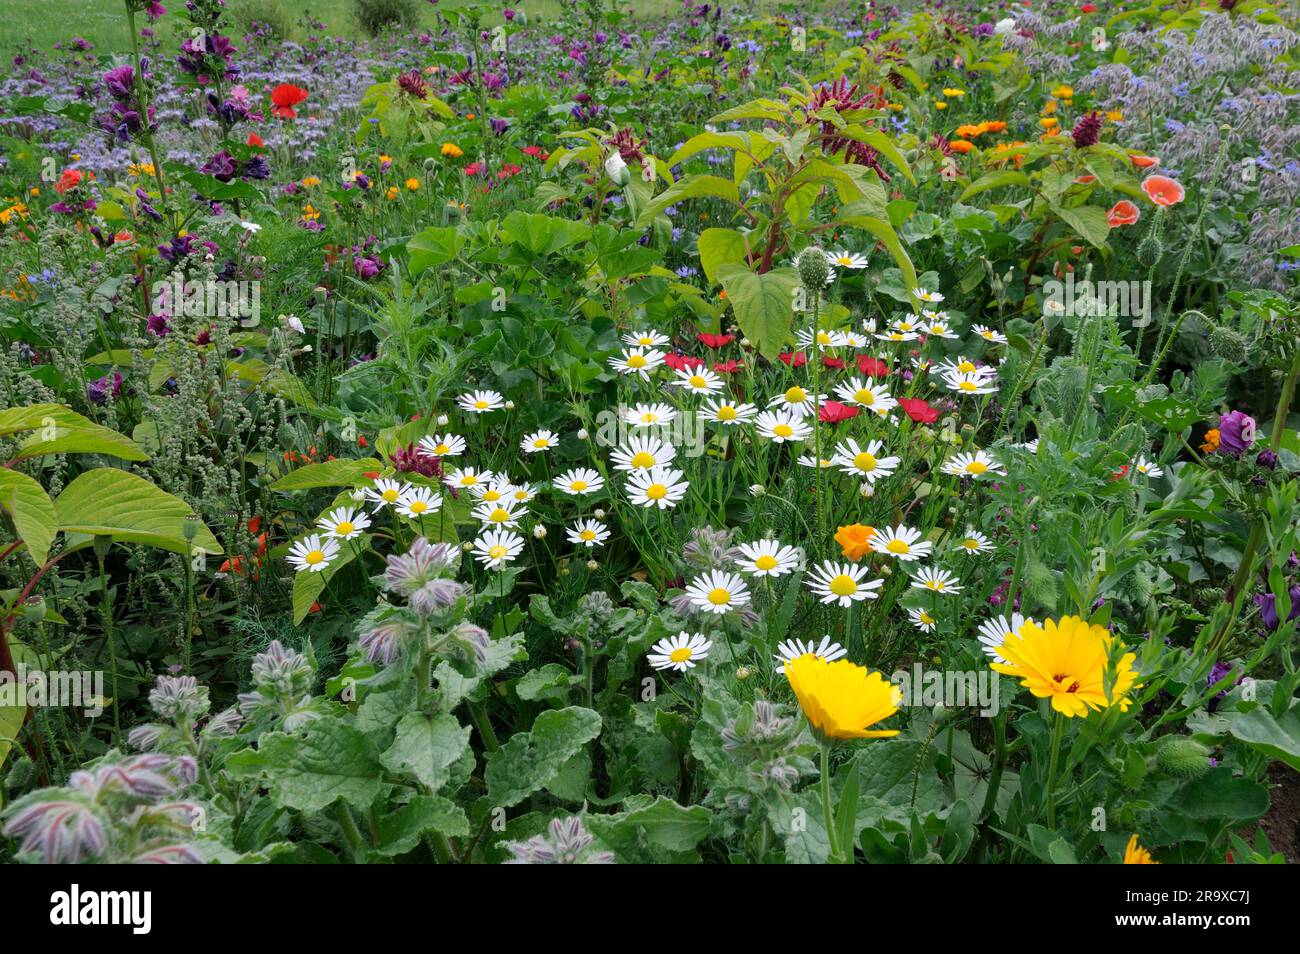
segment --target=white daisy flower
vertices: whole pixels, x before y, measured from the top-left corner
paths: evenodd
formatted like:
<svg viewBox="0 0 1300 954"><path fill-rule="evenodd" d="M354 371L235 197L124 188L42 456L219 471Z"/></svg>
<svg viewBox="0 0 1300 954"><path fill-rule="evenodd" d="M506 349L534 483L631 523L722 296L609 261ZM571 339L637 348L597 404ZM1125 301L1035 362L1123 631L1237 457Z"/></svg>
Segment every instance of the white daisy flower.
<svg viewBox="0 0 1300 954"><path fill-rule="evenodd" d="M357 537L370 526L370 518L364 512L348 507L339 507L328 514L319 518L316 526L324 532L326 536L342 539L351 539Z"/></svg>
<svg viewBox="0 0 1300 954"><path fill-rule="evenodd" d="M675 469L664 467L656 467L648 471L635 471L628 476L625 489L632 504L649 508L656 507L662 510L676 505L685 495L690 483L683 479L683 473Z"/></svg>
<svg viewBox="0 0 1300 954"><path fill-rule="evenodd" d="M943 594L959 592L961 589L960 580L948 571L931 567L920 568L916 576L912 580L912 587L931 591Z"/></svg>
<svg viewBox="0 0 1300 954"><path fill-rule="evenodd" d="M988 474L1004 474L1005 472L999 462L985 451L977 449L972 452L965 452L957 454L942 465L941 469L944 474L957 476L972 477L978 477Z"/></svg>
<svg viewBox="0 0 1300 954"><path fill-rule="evenodd" d="M675 420L676 412L670 405L662 403L645 404L639 403L633 407L625 410L624 415L625 421L630 425L636 427L652 427L668 424Z"/></svg>
<svg viewBox="0 0 1300 954"><path fill-rule="evenodd" d="M845 329L840 332L842 346L847 348L856 349L860 349L866 347L870 344L870 339L868 335L851 329Z"/></svg>
<svg viewBox="0 0 1300 954"><path fill-rule="evenodd" d="M813 455L809 454L805 454L798 458L799 465L810 468L829 469L834 465L834 460L823 458L819 460Z"/></svg>
<svg viewBox="0 0 1300 954"><path fill-rule="evenodd" d="M920 609L909 609L908 612L909 619L913 625L925 632L933 632L936 626L937 622L936 618L930 615L926 610Z"/></svg>
<svg viewBox="0 0 1300 954"><path fill-rule="evenodd" d="M340 553L340 546L337 540L327 537L323 540L316 534L312 534L292 544L286 558L296 571L320 572L326 569L330 563Z"/></svg>
<svg viewBox="0 0 1300 954"><path fill-rule="evenodd" d="M479 483L469 488L472 495L483 502L491 503L512 498L514 487L504 475L496 474L492 483Z"/></svg>
<svg viewBox="0 0 1300 954"><path fill-rule="evenodd" d="M756 418L756 426L760 435L776 443L806 440L813 432L812 427L802 421L800 417L787 411L764 411Z"/></svg>
<svg viewBox="0 0 1300 954"><path fill-rule="evenodd" d="M1030 441L1011 445L1014 448L1023 450L1036 455L1038 451L1039 441L1038 437L1031 440Z"/></svg>
<svg viewBox="0 0 1300 954"><path fill-rule="evenodd" d="M840 250L825 252L827 260L834 267L854 270L865 269L868 265L868 259L866 255Z"/></svg>
<svg viewBox="0 0 1300 954"><path fill-rule="evenodd" d="M1003 333L984 325L977 324L973 328L974 333L985 340L997 344L1004 345L1008 343L1008 339Z"/></svg>
<svg viewBox="0 0 1300 954"><path fill-rule="evenodd" d="M712 395L722 390L724 385L719 375L702 366L694 369L684 368L676 371L676 379L673 383L690 393L700 395Z"/></svg>
<svg viewBox="0 0 1300 954"><path fill-rule="evenodd" d="M1133 466L1134 471L1150 478L1157 478L1162 477L1164 473L1163 469L1156 464L1147 460L1147 459L1141 455Z"/></svg>
<svg viewBox="0 0 1300 954"><path fill-rule="evenodd" d="M962 355L958 355L956 358L946 357L929 368L930 372L942 377L952 374L964 374L977 375L989 378L996 377L996 368L988 364L982 364Z"/></svg>
<svg viewBox="0 0 1300 954"><path fill-rule="evenodd" d="M944 295L938 292L929 290L923 287L919 287L913 290L913 297L921 302L930 303L938 303L944 301Z"/></svg>
<svg viewBox="0 0 1300 954"><path fill-rule="evenodd" d="M963 536L958 542L956 549L972 556L980 553L993 551L995 545L982 533L969 527Z"/></svg>
<svg viewBox="0 0 1300 954"><path fill-rule="evenodd" d="M470 490L479 485L489 485L493 482L496 475L491 471L481 471L472 467L456 468L442 477L443 483L452 488Z"/></svg>
<svg viewBox="0 0 1300 954"><path fill-rule="evenodd" d="M919 333L921 329L919 323L913 321L909 318L906 317L895 320L890 326L892 330L905 333L915 332Z"/></svg>
<svg viewBox="0 0 1300 954"><path fill-rule="evenodd" d="M797 639L778 642L777 653L774 657L777 672L784 673L786 664L808 655L814 656L828 662L833 662L847 655L847 650L838 643L831 640L829 636L824 636L819 643Z"/></svg>
<svg viewBox="0 0 1300 954"><path fill-rule="evenodd" d="M610 532L605 524L597 520L591 519L579 520L572 528L566 528L566 536L571 543L589 548L604 545L610 536Z"/></svg>
<svg viewBox="0 0 1300 954"><path fill-rule="evenodd" d="M932 542L920 540L921 535L920 531L901 524L892 528L876 529L868 542L873 551L897 558L906 562L916 561L929 555L932 548Z"/></svg>
<svg viewBox="0 0 1300 954"><path fill-rule="evenodd" d="M884 444L878 440L870 441L865 449L859 446L855 439L850 439L836 445L833 461L844 473L859 477L873 483L877 480L892 475L900 462L900 457L880 457Z"/></svg>
<svg viewBox="0 0 1300 954"><path fill-rule="evenodd" d="M729 400L719 400L709 399L701 410L705 419L711 422L729 425L735 425L752 420L757 413L757 409L754 405L746 403L738 404Z"/></svg>
<svg viewBox="0 0 1300 954"><path fill-rule="evenodd" d="M402 496L410 489L411 485L393 479L379 478L374 481L374 487L365 489L366 497L380 507L395 505Z"/></svg>
<svg viewBox="0 0 1300 954"><path fill-rule="evenodd" d="M589 468L574 468L555 478L554 484L556 488L570 495L582 496L598 492L603 488L604 480L597 471Z"/></svg>
<svg viewBox="0 0 1300 954"><path fill-rule="evenodd" d="M472 549L475 558L488 569L503 569L506 563L512 562L522 552L525 542L523 537L510 529L487 529L473 542Z"/></svg>
<svg viewBox="0 0 1300 954"><path fill-rule="evenodd" d="M418 449L426 455L439 458L459 456L465 452L466 442L463 437L449 433L440 436L436 435L427 435L421 438L418 444Z"/></svg>
<svg viewBox="0 0 1300 954"><path fill-rule="evenodd" d="M526 504L535 498L538 492L538 488L534 485L526 485L512 485L508 497L516 503L522 504Z"/></svg>
<svg viewBox="0 0 1300 954"><path fill-rule="evenodd" d="M898 405L897 401L882 384L878 384L871 378L862 379L855 377L836 386L835 393L843 402L852 404L879 412L886 412Z"/></svg>
<svg viewBox="0 0 1300 954"><path fill-rule="evenodd" d="M684 590L692 605L701 611L720 614L745 606L750 602L750 593L742 578L736 574L714 570L706 573L692 581Z"/></svg>
<svg viewBox="0 0 1300 954"><path fill-rule="evenodd" d="M812 328L800 330L797 335L797 341L799 350L812 349L815 341L818 350L843 346L843 335L839 332L826 329L818 329L814 332Z"/></svg>
<svg viewBox="0 0 1300 954"><path fill-rule="evenodd" d="M992 618L978 625L978 638L985 653L995 662L1005 663L1008 661L1000 654L1000 649L1010 634L1018 634L1026 623L1036 623L1033 619L1016 612L1009 617L1001 616Z"/></svg>
<svg viewBox="0 0 1300 954"><path fill-rule="evenodd" d="M865 580L869 568L849 563L837 563L833 561L825 561L810 570L807 583L823 604L838 603L840 607L849 607L852 602L879 598L877 590L883 586L883 579Z"/></svg>
<svg viewBox="0 0 1300 954"><path fill-rule="evenodd" d="M460 395L457 400L458 406L463 410L470 413L485 413L502 408L505 404L503 396L498 392L491 390L477 390Z"/></svg>
<svg viewBox="0 0 1300 954"><path fill-rule="evenodd" d="M778 577L793 571L801 563L802 555L798 549L775 540L760 540L753 543L738 545L740 556L734 559L741 571L752 575Z"/></svg>
<svg viewBox="0 0 1300 954"><path fill-rule="evenodd" d="M919 334L914 331L901 331L896 329L892 329L886 332L874 334L876 339L893 343L900 343L914 340L918 338Z"/></svg>
<svg viewBox="0 0 1300 954"><path fill-rule="evenodd" d="M397 503L396 508L399 514L412 518L419 518L439 511L442 504L442 498L432 489L425 487L411 487Z"/></svg>
<svg viewBox="0 0 1300 954"><path fill-rule="evenodd" d="M512 501L489 502L482 503L473 509L472 516L486 526L508 527L513 529L527 512L522 506Z"/></svg>
<svg viewBox="0 0 1300 954"><path fill-rule="evenodd" d="M653 436L632 435L629 436L626 443L612 452L611 457L613 468L618 471L627 472L638 470L647 471L657 466L665 466L671 463L677 454L674 446Z"/></svg>
<svg viewBox="0 0 1300 954"><path fill-rule="evenodd" d="M983 395L995 393L998 389L993 380L981 374L963 373L949 373L944 375L944 381L949 390L966 395Z"/></svg>
<svg viewBox="0 0 1300 954"><path fill-rule="evenodd" d="M675 636L663 638L653 645L646 658L654 670L672 669L681 672L694 667L697 661L707 658L711 642L699 633L692 634L684 631Z"/></svg>
<svg viewBox="0 0 1300 954"><path fill-rule="evenodd" d="M552 450L558 445L559 439L555 433L549 430L539 430L525 436L521 441L520 447L525 453L534 454Z"/></svg>
<svg viewBox="0 0 1300 954"><path fill-rule="evenodd" d="M610 366L621 374L638 375L644 380L648 381L652 370L663 364L665 357L665 353L656 349L646 349L635 347L624 350L621 356L610 359Z"/></svg>
<svg viewBox="0 0 1300 954"><path fill-rule="evenodd" d="M817 406L826 400L826 394L816 395L796 385L773 397L769 403L770 408L787 411L800 417L805 417L814 413Z"/></svg>
<svg viewBox="0 0 1300 954"><path fill-rule="evenodd" d="M924 327L924 331L928 336L946 339L955 339L959 337L952 327L947 321L941 319L929 321Z"/></svg>
<svg viewBox="0 0 1300 954"><path fill-rule="evenodd" d="M652 328L623 335L623 342L633 347L648 348L657 348L662 347L670 343L670 338L653 329Z"/></svg>

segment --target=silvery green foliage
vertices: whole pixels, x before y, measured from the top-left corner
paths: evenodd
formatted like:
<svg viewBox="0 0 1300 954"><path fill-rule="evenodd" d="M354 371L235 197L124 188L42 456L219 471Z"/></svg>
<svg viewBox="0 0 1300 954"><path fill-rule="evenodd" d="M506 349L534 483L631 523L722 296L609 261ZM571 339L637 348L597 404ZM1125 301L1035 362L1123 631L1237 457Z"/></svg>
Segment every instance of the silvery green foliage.
<svg viewBox="0 0 1300 954"><path fill-rule="evenodd" d="M513 855L505 864L614 864L614 852L592 850L593 836L588 832L579 816L551 819L546 835L539 835L522 842L508 842L503 845Z"/></svg>
<svg viewBox="0 0 1300 954"><path fill-rule="evenodd" d="M238 695L239 712L249 721L276 723L286 731L291 731L318 717L320 712L310 692L314 679L314 669L305 655L282 645L279 640L275 640L261 653L254 657L251 672L254 690Z"/></svg>
<svg viewBox="0 0 1300 954"><path fill-rule="evenodd" d="M803 732L803 726L797 718L779 715L776 706L765 700L758 700L741 708L740 714L727 722L721 731L722 749L745 766L753 779L762 784L769 784L783 790L789 790L799 777L800 771L793 763L794 747Z"/></svg>
<svg viewBox="0 0 1300 954"><path fill-rule="evenodd" d="M206 810L198 803L181 796L197 779L197 764L192 757L154 753L125 757L115 751L87 767L72 774L65 787L39 789L13 804L5 811L4 835L20 840L19 860L48 863L203 863L204 856L193 843L194 832L202 828Z"/></svg>

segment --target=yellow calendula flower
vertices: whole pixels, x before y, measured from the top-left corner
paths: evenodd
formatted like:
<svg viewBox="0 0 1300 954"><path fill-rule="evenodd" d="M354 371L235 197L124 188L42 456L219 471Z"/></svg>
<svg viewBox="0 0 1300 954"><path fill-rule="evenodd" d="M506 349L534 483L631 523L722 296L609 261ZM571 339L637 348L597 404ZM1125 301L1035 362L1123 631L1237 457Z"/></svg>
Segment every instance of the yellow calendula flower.
<svg viewBox="0 0 1300 954"><path fill-rule="evenodd" d="M321 181L318 177L312 176L308 176L301 180L301 185L305 188L312 188L319 185Z"/></svg>
<svg viewBox="0 0 1300 954"><path fill-rule="evenodd" d="M1040 119L1039 122L1040 126L1047 130L1051 130L1056 128L1059 126L1059 122L1055 117L1045 116Z"/></svg>
<svg viewBox="0 0 1300 954"><path fill-rule="evenodd" d="M1055 100L1049 100L1044 103L1041 111L1042 115L1051 115L1055 113L1058 105Z"/></svg>
<svg viewBox="0 0 1300 954"><path fill-rule="evenodd" d="M935 101L934 104L935 108L939 110L943 110L947 108L948 105L946 101Z"/></svg>
<svg viewBox="0 0 1300 954"><path fill-rule="evenodd" d="M1067 84L1059 84L1051 90L1051 96L1061 99L1071 99L1074 94L1073 88Z"/></svg>
<svg viewBox="0 0 1300 954"><path fill-rule="evenodd" d="M27 206L22 203L16 203L0 211L0 224L8 224L16 218L21 218L27 215Z"/></svg>
<svg viewBox="0 0 1300 954"><path fill-rule="evenodd" d="M38 197L40 194L40 189L37 187L33 187L29 189L29 195L32 197Z"/></svg>
<svg viewBox="0 0 1300 954"><path fill-rule="evenodd" d="M1114 683L1108 696L1104 685L1112 637L1106 629L1075 616L1067 616L1058 621L1048 620L1040 625L1027 621L1019 631L1008 635L998 651L1006 662L989 664L995 671L1019 678L1035 697L1050 699L1053 708L1067 717L1086 716L1091 709L1103 709L1116 704L1126 711L1130 703L1128 692L1137 687L1138 674L1134 668L1135 654L1126 652L1115 665Z"/></svg>
<svg viewBox="0 0 1300 954"><path fill-rule="evenodd" d="M833 538L841 547L843 557L855 561L859 560L870 551L870 540L875 531L870 525L853 524L839 527Z"/></svg>
<svg viewBox="0 0 1300 954"><path fill-rule="evenodd" d="M303 208L302 218L306 220L318 220L320 216L319 211L309 203Z"/></svg>
<svg viewBox="0 0 1300 954"><path fill-rule="evenodd" d="M394 200L399 196L400 190L395 186L390 186L385 193L387 199Z"/></svg>
<svg viewBox="0 0 1300 954"><path fill-rule="evenodd" d="M420 181L416 178L412 177L405 180L405 186L408 191L417 191L420 186Z"/></svg>
<svg viewBox="0 0 1300 954"><path fill-rule="evenodd" d="M446 142L441 147L441 155L451 158L458 158L464 155L463 150L457 145L450 142Z"/></svg>
<svg viewBox="0 0 1300 954"><path fill-rule="evenodd" d="M1200 446L1201 450L1207 453L1212 453L1218 450L1220 439L1220 432L1218 428L1207 430L1203 442Z"/></svg>
<svg viewBox="0 0 1300 954"><path fill-rule="evenodd" d="M1155 861L1148 850L1140 845L1138 841L1138 836L1135 832L1131 837L1126 846L1123 864L1160 864Z"/></svg>
<svg viewBox="0 0 1300 954"><path fill-rule="evenodd" d="M943 91L943 96L951 98L959 98L965 96L965 91L958 88L945 88Z"/></svg>
<svg viewBox="0 0 1300 954"><path fill-rule="evenodd" d="M381 163L385 163L392 164L392 157L388 155L384 154L380 154L378 158Z"/></svg>
<svg viewBox="0 0 1300 954"><path fill-rule="evenodd" d="M1110 110L1106 111L1105 115L1108 120L1117 123L1124 121L1124 114L1122 110L1115 109L1117 110Z"/></svg>
<svg viewBox="0 0 1300 954"><path fill-rule="evenodd" d="M808 721L819 734L828 739L881 738L899 735L899 730L869 728L896 713L902 700L901 690L884 679L882 675L843 659L831 662L813 654L805 654L785 663L785 673Z"/></svg>

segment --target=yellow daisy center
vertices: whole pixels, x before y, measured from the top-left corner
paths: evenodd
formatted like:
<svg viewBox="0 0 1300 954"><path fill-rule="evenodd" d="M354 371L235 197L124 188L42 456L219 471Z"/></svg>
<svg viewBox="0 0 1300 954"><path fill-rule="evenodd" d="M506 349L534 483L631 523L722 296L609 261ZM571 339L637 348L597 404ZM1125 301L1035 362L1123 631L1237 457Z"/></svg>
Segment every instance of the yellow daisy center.
<svg viewBox="0 0 1300 954"><path fill-rule="evenodd" d="M586 490L588 486L587 482L582 480L576 480L571 482L571 489L576 492L582 492Z"/></svg>
<svg viewBox="0 0 1300 954"><path fill-rule="evenodd" d="M664 485L660 483L653 483L646 488L645 495L649 500L660 500L667 496L668 488Z"/></svg>
<svg viewBox="0 0 1300 954"><path fill-rule="evenodd" d="M774 568L779 564L776 558L769 554L765 554L758 557L755 561L755 567L760 570L768 571Z"/></svg>
<svg viewBox="0 0 1300 954"><path fill-rule="evenodd" d="M495 490L486 490L483 495L483 499L487 502L494 502L500 499L501 493Z"/></svg>
<svg viewBox="0 0 1300 954"><path fill-rule="evenodd" d="M895 538L889 541L886 546L886 550L891 553L900 555L910 553L910 545L904 540Z"/></svg>
<svg viewBox="0 0 1300 954"><path fill-rule="evenodd" d="M975 383L969 380L965 380L959 383L960 390L969 391L974 391L977 387Z"/></svg>
<svg viewBox="0 0 1300 954"><path fill-rule="evenodd" d="M382 491L380 496L385 502L390 503L394 502L399 498L399 493L396 489L390 488Z"/></svg>
<svg viewBox="0 0 1300 954"><path fill-rule="evenodd" d="M783 423L776 425L773 429L774 435L779 437L786 438L793 436L793 429L790 425Z"/></svg>
<svg viewBox="0 0 1300 954"><path fill-rule="evenodd" d="M819 344L829 344L831 340L830 334L824 331L819 331L817 334L817 339Z"/></svg>
<svg viewBox="0 0 1300 954"><path fill-rule="evenodd" d="M643 367L648 363L645 357L641 355L631 355L627 361L627 366L631 368L638 369Z"/></svg>
<svg viewBox="0 0 1300 954"><path fill-rule="evenodd" d="M460 482L462 486L472 486L478 482L477 476L470 474L460 477Z"/></svg>
<svg viewBox="0 0 1300 954"><path fill-rule="evenodd" d="M877 466L877 458L872 454L865 452L861 452L854 457L853 464L856 469L866 472L870 472L875 470Z"/></svg>
<svg viewBox="0 0 1300 954"><path fill-rule="evenodd" d="M480 410L484 410L489 407L489 403L485 400L479 399L474 402L475 409Z"/></svg>
<svg viewBox="0 0 1300 954"><path fill-rule="evenodd" d="M659 416L653 412L646 412L641 415L641 419L642 423L655 423Z"/></svg>
<svg viewBox="0 0 1300 954"><path fill-rule="evenodd" d="M734 407L729 405L724 405L719 408L716 415L718 420L733 420L737 417L737 413Z"/></svg>
<svg viewBox="0 0 1300 954"><path fill-rule="evenodd" d="M689 380L690 385L695 388L704 388L707 384L707 383L704 377L700 375L692 375Z"/></svg>
<svg viewBox="0 0 1300 954"><path fill-rule="evenodd" d="M324 561L325 555L322 550L317 549L309 552L305 555L304 560L308 565L316 565Z"/></svg>
<svg viewBox="0 0 1300 954"><path fill-rule="evenodd" d="M510 516L509 512L503 508L496 508L490 514L489 519L494 522L504 522L508 520Z"/></svg>
<svg viewBox="0 0 1300 954"><path fill-rule="evenodd" d="M428 506L423 500L415 500L410 503L409 508L412 513L420 514L426 511Z"/></svg>
<svg viewBox="0 0 1300 954"><path fill-rule="evenodd" d="M534 440L532 446L538 449L543 449L549 446L549 440L545 438L539 438Z"/></svg>
<svg viewBox="0 0 1300 954"><path fill-rule="evenodd" d="M688 647L680 647L673 650L669 655L669 659L675 663L680 663L688 661L692 656L692 650Z"/></svg>
<svg viewBox="0 0 1300 954"><path fill-rule="evenodd" d="M844 574L839 574L829 581L828 587L829 591L837 596L849 596L855 593L858 588L858 584L850 575Z"/></svg>
<svg viewBox="0 0 1300 954"><path fill-rule="evenodd" d="M444 456L450 451L450 447L444 443L439 443L434 449L434 456Z"/></svg>
<svg viewBox="0 0 1300 954"><path fill-rule="evenodd" d="M354 524L350 521L341 521L336 525L335 532L340 535L344 535L351 534L355 529Z"/></svg>
<svg viewBox="0 0 1300 954"><path fill-rule="evenodd" d="M966 549L975 550L980 547L980 542L974 538L967 538L962 544Z"/></svg>
<svg viewBox="0 0 1300 954"><path fill-rule="evenodd" d="M974 460L967 464L966 470L968 473L977 475L986 472L988 469L987 465L977 460Z"/></svg>
<svg viewBox="0 0 1300 954"><path fill-rule="evenodd" d="M656 462L654 456L647 452L642 451L635 454L631 459L630 463L634 468L643 469L647 469L654 466Z"/></svg>
<svg viewBox="0 0 1300 954"><path fill-rule="evenodd" d="M785 400L790 403L802 403L807 397L806 393L801 387L795 386L788 389L784 394Z"/></svg>
<svg viewBox="0 0 1300 954"><path fill-rule="evenodd" d="M865 406L870 406L874 404L875 400L875 396L873 391L867 388L862 388L855 392L854 397L855 402Z"/></svg>
<svg viewBox="0 0 1300 954"><path fill-rule="evenodd" d="M919 619L923 624L930 625L936 622L934 618L924 611L921 611Z"/></svg>
<svg viewBox="0 0 1300 954"><path fill-rule="evenodd" d="M975 364L968 360L957 365L957 369L961 372L966 373L973 373L976 369Z"/></svg>
<svg viewBox="0 0 1300 954"><path fill-rule="evenodd" d="M506 556L508 552L508 548L502 545L494 545L488 551L489 557L495 560L498 560Z"/></svg>
<svg viewBox="0 0 1300 954"><path fill-rule="evenodd" d="M593 530L587 529L583 529L579 534L580 539L586 542L592 541L596 539L596 534Z"/></svg>
<svg viewBox="0 0 1300 954"><path fill-rule="evenodd" d="M727 589L719 587L710 591L707 597L710 603L716 606L721 606L729 604L731 600L731 594Z"/></svg>

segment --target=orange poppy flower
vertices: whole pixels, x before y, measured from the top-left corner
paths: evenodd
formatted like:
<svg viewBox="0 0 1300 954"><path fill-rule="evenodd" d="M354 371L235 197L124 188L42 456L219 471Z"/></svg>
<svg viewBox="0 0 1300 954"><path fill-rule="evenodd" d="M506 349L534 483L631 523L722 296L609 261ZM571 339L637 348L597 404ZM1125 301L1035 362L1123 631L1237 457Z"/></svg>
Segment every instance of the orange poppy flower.
<svg viewBox="0 0 1300 954"><path fill-rule="evenodd" d="M967 141L958 139L949 143L949 148L954 152L964 154L971 152L974 148L973 144Z"/></svg>
<svg viewBox="0 0 1300 954"><path fill-rule="evenodd" d="M834 537L835 542L841 546L843 557L850 560L858 561L870 551L869 541L875 531L871 526L859 524L853 524L839 527Z"/></svg>
<svg viewBox="0 0 1300 954"><path fill-rule="evenodd" d="M1166 207L1172 206L1182 202L1185 196L1185 191L1182 185L1175 180L1161 175L1152 175L1143 181L1141 187L1154 204Z"/></svg>
<svg viewBox="0 0 1300 954"><path fill-rule="evenodd" d="M1130 154L1129 158L1134 167L1139 169L1152 168L1159 164L1159 158L1140 154Z"/></svg>
<svg viewBox="0 0 1300 954"><path fill-rule="evenodd" d="M1128 200L1120 200L1107 212L1107 221L1110 228L1134 224L1140 219L1140 209L1132 202Z"/></svg>

